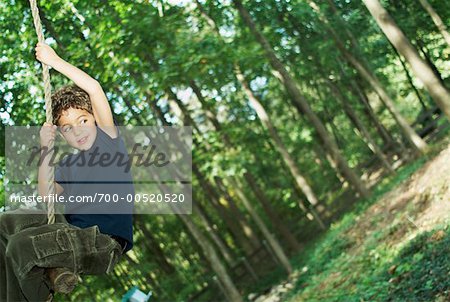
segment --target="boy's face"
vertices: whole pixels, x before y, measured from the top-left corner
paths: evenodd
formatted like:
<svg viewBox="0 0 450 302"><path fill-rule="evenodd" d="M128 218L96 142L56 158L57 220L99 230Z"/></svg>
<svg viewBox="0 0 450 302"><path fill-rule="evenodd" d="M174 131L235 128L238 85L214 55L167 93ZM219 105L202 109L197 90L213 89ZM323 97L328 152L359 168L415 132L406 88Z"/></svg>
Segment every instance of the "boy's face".
<svg viewBox="0 0 450 302"><path fill-rule="evenodd" d="M87 111L83 109L69 108L63 112L58 122L61 133L69 145L77 149L82 150L87 150L92 147L96 137L97 133L96 125L94 116Z"/></svg>

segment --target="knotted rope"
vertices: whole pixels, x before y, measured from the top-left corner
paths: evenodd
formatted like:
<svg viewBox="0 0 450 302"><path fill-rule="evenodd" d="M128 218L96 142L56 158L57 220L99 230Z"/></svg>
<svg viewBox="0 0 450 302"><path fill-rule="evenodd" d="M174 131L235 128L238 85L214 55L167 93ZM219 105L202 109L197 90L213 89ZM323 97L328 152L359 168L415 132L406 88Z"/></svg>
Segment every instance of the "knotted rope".
<svg viewBox="0 0 450 302"><path fill-rule="evenodd" d="M49 70L48 66L42 62L43 77L44 83L44 90L46 113L46 122L52 124L52 114L51 91L52 90L51 86ZM35 30L38 38L38 42L42 43L46 42L45 41L42 28L41 20L39 15L39 11L37 5L36 0L29 0L31 8ZM50 166L48 177L47 195L54 194L55 190L54 181L54 170L53 166ZM53 201L47 201L48 217L48 224L53 224L55 221L55 210ZM53 156L53 151L54 143L55 142L51 141L48 147L49 151L48 155L51 159Z"/></svg>

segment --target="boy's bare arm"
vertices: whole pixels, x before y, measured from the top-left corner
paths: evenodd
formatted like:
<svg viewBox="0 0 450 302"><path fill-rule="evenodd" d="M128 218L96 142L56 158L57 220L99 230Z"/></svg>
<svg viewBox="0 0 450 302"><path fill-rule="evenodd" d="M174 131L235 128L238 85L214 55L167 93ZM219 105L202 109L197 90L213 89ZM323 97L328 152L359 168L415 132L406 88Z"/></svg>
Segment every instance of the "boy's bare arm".
<svg viewBox="0 0 450 302"><path fill-rule="evenodd" d="M80 69L67 62L58 56L54 50L49 46L43 43L38 43L36 49L36 56L39 61L52 67L70 79L79 87L88 93L92 104L93 114L97 124L103 130L112 138L117 138L117 132L113 120L112 112L106 96L99 82Z"/></svg>

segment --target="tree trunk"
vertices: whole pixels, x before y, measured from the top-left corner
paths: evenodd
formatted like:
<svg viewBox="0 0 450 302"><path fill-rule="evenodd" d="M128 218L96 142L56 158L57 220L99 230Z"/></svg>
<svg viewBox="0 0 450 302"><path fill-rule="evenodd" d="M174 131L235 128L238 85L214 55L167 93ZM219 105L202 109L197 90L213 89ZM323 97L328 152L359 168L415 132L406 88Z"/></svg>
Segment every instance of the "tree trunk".
<svg viewBox="0 0 450 302"><path fill-rule="evenodd" d="M220 237L216 232L216 231L213 227L211 222L208 218L205 212L202 208L200 203L194 203L193 206L193 211L195 210L196 212L199 216L205 226L206 230L214 243L216 244L227 263L230 265L233 263L232 253Z"/></svg>
<svg viewBox="0 0 450 302"><path fill-rule="evenodd" d="M282 235L293 251L297 252L301 250L302 246L295 237L286 225L286 224L280 217L277 212L272 206L270 202L262 192L256 181L250 173L246 172L245 171L244 176L248 183L255 193L265 212L271 221L273 226L277 231L278 233Z"/></svg>
<svg viewBox="0 0 450 302"><path fill-rule="evenodd" d="M264 107L254 94L243 75L238 66L236 66L237 70L235 70L237 79L238 79L243 89L247 96L250 103L256 112L261 122L273 141L273 145L281 155L286 165L294 179L295 183L297 186L305 196L311 207L310 211L321 228L326 230L326 227L316 211L313 207L318 205L319 201L306 179L300 172L293 158L292 158L272 122Z"/></svg>
<svg viewBox="0 0 450 302"><path fill-rule="evenodd" d="M234 218L238 222L247 238L252 245L254 249L260 248L260 241L256 233L251 226L247 218L239 209L236 204L233 197L229 193L221 178L220 179L217 175L214 179L218 188L225 197L228 203L228 206Z"/></svg>
<svg viewBox="0 0 450 302"><path fill-rule="evenodd" d="M367 117L374 125L379 135L383 141L387 145L396 146L396 143L385 127L378 118L373 110L367 97L363 89L357 81L357 79L351 79L349 78L341 61L338 60L340 70L340 74L342 78L346 80L350 85L350 90L354 96L360 100L360 102L363 106L363 111ZM401 153L406 152L402 148Z"/></svg>
<svg viewBox="0 0 450 302"><path fill-rule="evenodd" d="M184 122L183 125L186 126L192 126L197 133L202 133L195 122L190 115L190 114L186 107L178 98L176 94L173 92L171 88L167 88L166 91L170 100L174 101L180 109L183 115Z"/></svg>
<svg viewBox="0 0 450 302"><path fill-rule="evenodd" d="M379 134L387 146L391 146L401 156L405 155L407 152L406 148L402 141L396 141L388 131L379 119L375 113L374 110L370 104L369 98L363 90L361 83L359 83L357 79L350 81L353 92L358 95L363 105L363 109L365 113L369 118L375 126Z"/></svg>
<svg viewBox="0 0 450 302"><path fill-rule="evenodd" d="M333 136L336 143L336 145L339 150L343 148L346 144L345 140L344 139L340 133L335 123L334 124L335 114L330 113L330 112L326 106L324 106L321 120L325 120L325 126L329 126L330 131ZM322 101L326 98L321 98ZM320 91L317 88L316 91Z"/></svg>
<svg viewBox="0 0 450 302"><path fill-rule="evenodd" d="M181 219L188 229L190 234L194 237L196 242L203 250L203 254L210 264L212 268L216 273L219 279L224 286L232 301L242 301L242 298L227 272L220 259L216 253L214 249L195 225L191 220L191 216L178 213L176 207L172 207L173 211L179 215L177 216ZM185 259L189 259L188 255L184 255ZM147 232L146 236L150 236ZM142 230L145 231L145 226Z"/></svg>
<svg viewBox="0 0 450 302"><path fill-rule="evenodd" d="M355 85L353 80L349 80L352 89L351 89L355 96L360 99L364 106L364 111L366 114L370 112L369 119L372 120L377 128L377 130L385 143L393 146L397 146L392 138L382 124L381 124L373 113L368 102L363 102L367 99L364 93L359 89L355 89ZM357 40L351 31L349 30L347 25L338 14L337 8L333 0L327 0L332 12L335 16L335 20L337 21L339 26L344 29L344 31L349 39L351 43L352 50L356 51L360 53L358 44ZM287 16L291 24L297 26L295 27L300 27L300 25L295 18L292 18L292 16L286 8L281 2L280 4L282 8L281 14ZM291 28L292 35L297 37L297 38L301 36L297 29ZM339 66L341 70L341 73L345 79L346 77L345 72L341 63L338 59ZM402 146L400 153L401 154L406 154L406 150ZM299 46L304 47L303 42L299 40ZM364 64L367 66L366 62L363 60ZM314 2L310 4L314 6ZM368 112L367 107L371 111ZM339 141L337 141L338 145L339 147ZM399 145L403 146L403 144ZM333 130L334 133L334 127Z"/></svg>
<svg viewBox="0 0 450 302"><path fill-rule="evenodd" d="M361 75L372 87L380 97L383 102L399 125L405 137L416 152L425 152L428 147L421 137L416 133L399 112L395 106L393 101L383 87L378 79L369 68L366 67L364 63L358 60L351 52L347 50L345 46L334 29L329 23L327 18L323 14L315 2L308 0L309 4L318 15L319 19L323 22L334 41L337 47L346 59Z"/></svg>
<svg viewBox="0 0 450 302"><path fill-rule="evenodd" d="M390 43L391 46L400 62L404 71L408 81L415 94L421 105L423 111L427 111L428 109L426 104L423 100L422 97L416 87L413 82L413 80L407 67L401 55L399 54L397 49Z"/></svg>
<svg viewBox="0 0 450 302"><path fill-rule="evenodd" d="M331 82L327 76L325 78L332 93L336 98L342 105L346 114L351 121L359 132L363 140L374 154L375 154L389 173L393 173L394 170L386 157L376 143L369 132L364 125L360 120L357 115L351 107L341 91L335 84Z"/></svg>
<svg viewBox="0 0 450 302"><path fill-rule="evenodd" d="M416 76L421 80L433 99L450 120L450 92L437 77L430 66L422 59L417 51L410 42L408 38L404 34L378 0L363 0L367 8L374 18L386 36L403 57L407 60Z"/></svg>
<svg viewBox="0 0 450 302"><path fill-rule="evenodd" d="M207 118L211 123L216 131L223 137L225 145L230 148L234 148L233 144L232 144L231 140L226 133L223 132L222 129L221 125L216 117L216 115L211 107L205 99L202 93L200 88L193 79L189 83L190 86L200 103L203 110L204 111Z"/></svg>
<svg viewBox="0 0 450 302"><path fill-rule="evenodd" d="M227 179L229 179L231 183L237 194L250 214L261 231L265 238L269 243L273 249L277 258L280 262L288 274L289 276L293 271L293 270L288 258L285 253L282 247L278 241L270 232L265 224L251 204L241 189L236 181L231 177Z"/></svg>
<svg viewBox="0 0 450 302"><path fill-rule="evenodd" d="M243 6L241 0L234 0L234 3L240 15L244 22L248 27L264 50L267 57L272 67L274 72L283 84L290 97L293 104L301 114L305 114L315 129L319 137L323 142L328 152L344 175L349 182L360 195L367 198L370 194L366 186L355 172L350 168L340 152L335 142L330 136L323 124L317 116L312 110L306 98L300 91L295 82L276 55L266 38L262 34L256 27L256 26L248 12Z"/></svg>
<svg viewBox="0 0 450 302"><path fill-rule="evenodd" d="M193 170L195 174L203 180L200 183L210 195L217 210L222 214L225 219L225 221L234 235L244 249L247 255L251 254L255 248L259 247L259 241L243 215L235 205L234 202L229 195L225 195L225 199L230 207L226 208L220 203L220 196L215 191L215 190L206 180L201 174L199 170L193 162ZM194 128L198 129L197 125L191 117L187 108L178 98L170 88L167 93L180 109L185 120L189 122ZM228 194L225 190L222 194ZM222 182L216 180L217 184ZM219 190L223 188L218 186ZM238 224L235 223L237 218Z"/></svg>
<svg viewBox="0 0 450 302"><path fill-rule="evenodd" d="M226 291L232 302L233 301L243 302L242 296L240 294L217 253L213 246L207 239L196 225L192 219L192 215L186 215L180 212L177 206L171 204L170 206L174 214L181 220L188 230L190 235L194 238L194 243L200 247L202 255L206 258L210 265L212 269L217 275L218 279L220 280ZM184 258L186 259L190 259L189 255L185 255ZM182 248L180 245L181 252L183 252ZM195 203L194 199L191 203Z"/></svg>
<svg viewBox="0 0 450 302"><path fill-rule="evenodd" d="M426 45L423 41L419 34L417 36L415 40L415 41L425 61L430 67L434 73L441 83L445 86L444 81L440 72L434 63L430 56L430 52Z"/></svg>
<svg viewBox="0 0 450 302"><path fill-rule="evenodd" d="M197 167L193 162L193 171L199 181L200 184L210 200L213 206L217 211L219 215L224 221L234 238L236 242L243 248L246 255L250 255L253 251L253 247L250 243L248 239L245 235L242 228L236 222L236 218L230 213L229 209L225 208L219 201L220 197L212 185L206 180Z"/></svg>
<svg viewBox="0 0 450 302"><path fill-rule="evenodd" d="M243 302L243 299L235 285L232 280L221 260L215 250L211 244L207 239L201 232L191 219L190 215L179 214L178 216L186 226L195 239L196 241L203 250L203 254L204 254L221 283L224 287L228 295L233 302Z"/></svg>
<svg viewBox="0 0 450 302"><path fill-rule="evenodd" d="M446 25L445 25L440 17L429 3L427 0L419 0L420 3L425 10L426 10L441 33L448 46L450 47L450 34L447 29Z"/></svg>

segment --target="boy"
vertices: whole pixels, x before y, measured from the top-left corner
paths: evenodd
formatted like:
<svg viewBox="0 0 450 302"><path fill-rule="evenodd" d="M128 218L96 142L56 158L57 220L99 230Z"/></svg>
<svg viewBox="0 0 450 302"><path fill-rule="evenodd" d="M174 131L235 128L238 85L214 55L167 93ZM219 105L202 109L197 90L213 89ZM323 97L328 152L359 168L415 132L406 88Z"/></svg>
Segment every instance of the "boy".
<svg viewBox="0 0 450 302"><path fill-rule="evenodd" d="M35 215L30 210L19 210L15 213L3 213L0 217L0 301L46 301L54 290L71 292L71 284L59 284L60 288L52 288L58 278L72 284L76 273L95 274L109 273L118 261L121 255L132 248L132 208L118 208L124 212L104 214L108 205L65 203L65 216L56 214L55 224L47 225L45 215ZM93 196L98 193L113 194L121 197L134 195L131 173L112 165L104 167L81 165L82 156L88 157L94 154L117 153L128 154L114 122L112 112L106 97L99 83L81 70L64 61L47 44L37 43L36 56L38 60L52 67L72 80L77 85L62 88L52 96L53 118L54 126L45 122L40 132L40 142L43 153L51 140L55 139L58 127L65 141L72 147L80 151L76 154L72 154L64 158L55 169L55 193L63 196L67 199L78 196ZM43 163L39 166L38 183L39 194L45 197L49 170L50 156L43 156Z"/></svg>

